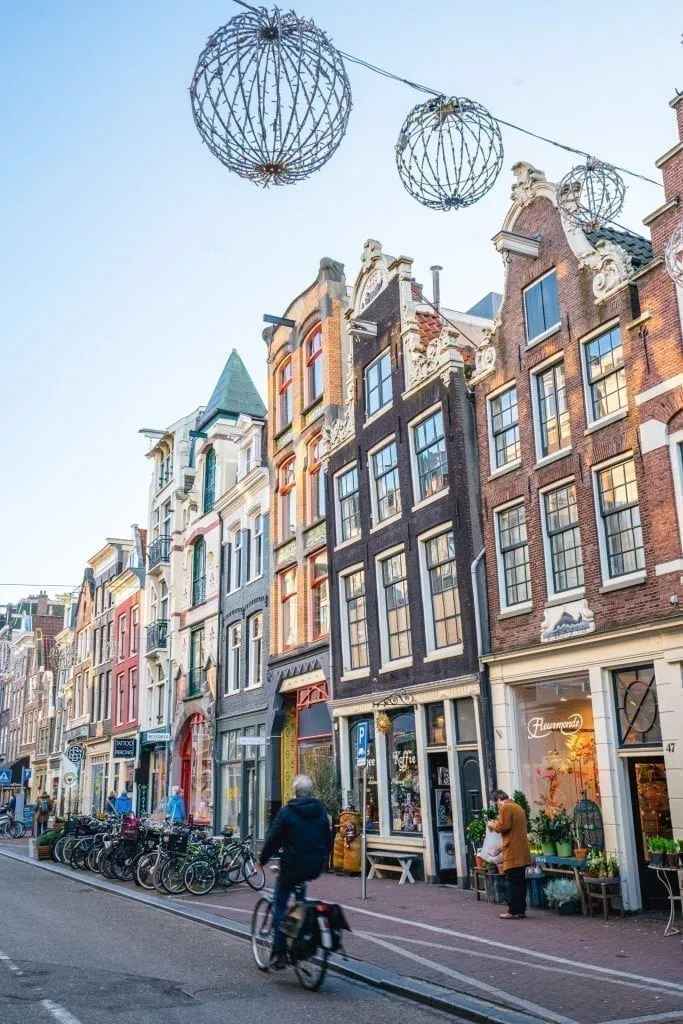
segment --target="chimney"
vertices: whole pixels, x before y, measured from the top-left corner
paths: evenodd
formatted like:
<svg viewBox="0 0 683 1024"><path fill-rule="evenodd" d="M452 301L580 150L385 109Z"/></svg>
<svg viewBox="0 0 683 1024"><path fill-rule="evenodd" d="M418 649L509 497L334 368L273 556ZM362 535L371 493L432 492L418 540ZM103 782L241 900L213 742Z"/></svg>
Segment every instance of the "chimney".
<svg viewBox="0 0 683 1024"><path fill-rule="evenodd" d="M436 311L440 311L440 273L444 268L438 265L435 265L429 268L432 274L433 298L433 305Z"/></svg>

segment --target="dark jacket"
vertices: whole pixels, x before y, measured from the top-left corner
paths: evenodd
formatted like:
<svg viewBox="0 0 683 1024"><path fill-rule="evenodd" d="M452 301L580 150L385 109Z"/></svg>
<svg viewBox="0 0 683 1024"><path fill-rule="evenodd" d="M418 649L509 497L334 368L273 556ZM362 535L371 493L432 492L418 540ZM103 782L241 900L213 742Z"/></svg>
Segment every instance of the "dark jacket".
<svg viewBox="0 0 683 1024"><path fill-rule="evenodd" d="M280 874L279 879L283 885L295 885L317 878L328 861L332 844L328 815L324 806L318 799L308 796L293 799L278 812L268 832L260 857L260 862L264 865L281 850Z"/></svg>

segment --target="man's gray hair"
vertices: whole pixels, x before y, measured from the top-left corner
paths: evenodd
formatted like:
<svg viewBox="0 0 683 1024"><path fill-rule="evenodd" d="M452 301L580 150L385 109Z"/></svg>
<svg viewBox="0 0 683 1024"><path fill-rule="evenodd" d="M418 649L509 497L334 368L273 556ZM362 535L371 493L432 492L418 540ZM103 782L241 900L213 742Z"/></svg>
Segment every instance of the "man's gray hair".
<svg viewBox="0 0 683 1024"><path fill-rule="evenodd" d="M491 798L495 801L503 801L509 799L509 795L504 791L500 789L494 791Z"/></svg>
<svg viewBox="0 0 683 1024"><path fill-rule="evenodd" d="M302 797L311 796L313 792L314 786L312 779L308 776L304 774L300 774L295 777L293 781L293 789L296 797Z"/></svg>

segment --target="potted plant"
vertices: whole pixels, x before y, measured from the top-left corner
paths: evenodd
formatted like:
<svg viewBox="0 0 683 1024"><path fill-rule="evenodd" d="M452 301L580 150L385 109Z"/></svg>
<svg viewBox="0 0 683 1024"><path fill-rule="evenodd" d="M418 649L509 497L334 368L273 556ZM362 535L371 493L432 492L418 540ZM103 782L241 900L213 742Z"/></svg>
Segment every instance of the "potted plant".
<svg viewBox="0 0 683 1024"><path fill-rule="evenodd" d="M673 839L669 840L665 840L665 848L664 852L666 857L666 866L674 868L678 868L679 855L678 854L678 842Z"/></svg>
<svg viewBox="0 0 683 1024"><path fill-rule="evenodd" d="M583 845L583 839L580 828L575 821L572 830L574 848L573 849L573 857L582 861L586 859L588 854L588 848Z"/></svg>
<svg viewBox="0 0 683 1024"><path fill-rule="evenodd" d="M558 857L562 857L571 858L573 852L572 821L564 809L559 809L551 820L552 824L552 838L554 839Z"/></svg>
<svg viewBox="0 0 683 1024"><path fill-rule="evenodd" d="M475 851L476 867L481 868L486 866L485 862L477 855L477 848L480 848L485 838L487 829L486 822L483 818L475 818L468 826L466 831L468 840L472 843Z"/></svg>
<svg viewBox="0 0 683 1024"><path fill-rule="evenodd" d="M524 793L519 790L515 790L513 794L513 801L520 806L521 806L525 813L527 825L527 832L530 832L531 828L531 807Z"/></svg>
<svg viewBox="0 0 683 1024"><path fill-rule="evenodd" d="M576 914L579 908L580 898L579 890L575 882L571 879L559 878L550 881L545 887L545 896L548 906L556 908L560 914L565 915Z"/></svg>
<svg viewBox="0 0 683 1024"><path fill-rule="evenodd" d="M612 878L619 878L619 871L618 860L615 854L609 854L607 858L607 877Z"/></svg>
<svg viewBox="0 0 683 1024"><path fill-rule="evenodd" d="M678 839L679 863L679 867L683 868L683 839Z"/></svg>
<svg viewBox="0 0 683 1024"><path fill-rule="evenodd" d="M60 833L54 830L50 830L43 833L36 841L37 856L39 860L47 860L51 859L51 845L58 837Z"/></svg>
<svg viewBox="0 0 683 1024"><path fill-rule="evenodd" d="M532 821L532 833L537 842L540 844L543 856L547 857L556 855L556 850L553 824L552 820L545 811L541 810L537 816Z"/></svg>
<svg viewBox="0 0 683 1024"><path fill-rule="evenodd" d="M648 841L648 848L650 855L649 863L654 867L662 867L664 863L664 857L666 850L666 840L661 837L651 837Z"/></svg>
<svg viewBox="0 0 683 1024"><path fill-rule="evenodd" d="M587 872L588 876L601 878L608 877L608 866L606 858L602 851L595 849L589 852L587 859Z"/></svg>

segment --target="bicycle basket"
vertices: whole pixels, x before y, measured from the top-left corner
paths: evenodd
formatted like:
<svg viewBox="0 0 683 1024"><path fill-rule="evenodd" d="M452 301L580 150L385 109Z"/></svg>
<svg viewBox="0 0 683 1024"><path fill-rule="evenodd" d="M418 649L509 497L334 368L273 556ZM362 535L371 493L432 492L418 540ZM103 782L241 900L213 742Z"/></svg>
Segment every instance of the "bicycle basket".
<svg viewBox="0 0 683 1024"><path fill-rule="evenodd" d="M70 835L74 835L78 833L79 823L78 819L70 819L65 822L64 830L65 834Z"/></svg>
<svg viewBox="0 0 683 1024"><path fill-rule="evenodd" d="M122 839L128 841L133 840L137 840L139 828L139 820L136 818L125 818L121 825L119 834Z"/></svg>
<svg viewBox="0 0 683 1024"><path fill-rule="evenodd" d="M175 853L182 853L186 852L190 836L186 833L165 833L162 837L162 845L167 851Z"/></svg>

